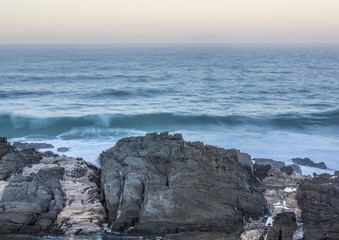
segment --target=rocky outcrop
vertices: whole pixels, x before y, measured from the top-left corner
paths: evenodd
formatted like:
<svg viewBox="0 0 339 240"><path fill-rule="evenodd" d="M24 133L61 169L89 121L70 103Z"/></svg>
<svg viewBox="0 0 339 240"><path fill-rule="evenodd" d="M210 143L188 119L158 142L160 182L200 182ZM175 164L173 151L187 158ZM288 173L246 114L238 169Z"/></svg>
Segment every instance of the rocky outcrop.
<svg viewBox="0 0 339 240"><path fill-rule="evenodd" d="M300 183L298 191L298 203L302 211L302 215L304 235L304 240L327 239L339 239L339 176L331 176L326 174L322 174L312 179L307 179Z"/></svg>
<svg viewBox="0 0 339 240"><path fill-rule="evenodd" d="M0 142L0 151L1 155L0 162L0 234L9 234L18 233L22 234L51 233L73 234L99 232L101 228L101 224L105 221L105 211L101 203L99 183L100 174L100 170L96 167L80 159L61 157L52 153L42 153L38 152L34 149L19 149L2 140Z"/></svg>
<svg viewBox="0 0 339 240"><path fill-rule="evenodd" d="M260 158L255 158L252 160L254 160L256 165L270 165L271 167L272 168L279 169L285 166L285 163L281 161L277 161L272 159Z"/></svg>
<svg viewBox="0 0 339 240"><path fill-rule="evenodd" d="M170 135L166 133L158 134L154 133L141 137L124 138L118 141L114 147L104 152L100 156L102 168L101 184L106 203L109 224L114 231L122 231L134 234L157 234L187 232L206 232L214 231L240 235L243 229L244 219L257 219L267 213L267 206L264 198L257 188L260 184L251 172L239 162L237 150L229 150L205 145L200 142L185 142L180 134Z"/></svg>
<svg viewBox="0 0 339 240"><path fill-rule="evenodd" d="M323 162L316 163L311 160L312 159L306 158L293 158L292 160L293 162L302 166L307 166L323 169L328 169L325 163Z"/></svg>
<svg viewBox="0 0 339 240"><path fill-rule="evenodd" d="M266 239L269 240L289 239L293 239L293 235L295 230L297 229L296 218L295 214L292 212L283 212L278 214L274 217L273 226L270 228Z"/></svg>
<svg viewBox="0 0 339 240"><path fill-rule="evenodd" d="M35 148L38 149L55 148L54 147L52 144L44 143L35 143L19 142L14 142L12 145L15 147L23 149Z"/></svg>

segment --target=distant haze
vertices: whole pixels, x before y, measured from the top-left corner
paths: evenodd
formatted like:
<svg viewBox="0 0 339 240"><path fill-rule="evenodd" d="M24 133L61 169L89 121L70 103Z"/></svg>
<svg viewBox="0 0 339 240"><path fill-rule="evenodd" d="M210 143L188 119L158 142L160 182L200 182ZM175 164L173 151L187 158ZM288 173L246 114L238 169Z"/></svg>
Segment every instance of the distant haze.
<svg viewBox="0 0 339 240"><path fill-rule="evenodd" d="M253 42L263 43L270 42L339 42L339 0L0 0L0 44L13 43L168 43L206 43Z"/></svg>

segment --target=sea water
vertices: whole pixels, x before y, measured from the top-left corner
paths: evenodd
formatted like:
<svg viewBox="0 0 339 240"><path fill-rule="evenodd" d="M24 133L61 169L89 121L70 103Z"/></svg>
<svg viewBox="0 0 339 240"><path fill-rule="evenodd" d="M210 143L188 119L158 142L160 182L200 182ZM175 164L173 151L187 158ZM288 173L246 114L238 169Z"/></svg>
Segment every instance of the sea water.
<svg viewBox="0 0 339 240"><path fill-rule="evenodd" d="M227 45L223 46L145 45L0 45L0 135L8 137L10 141L42 142L51 143L56 147L70 147L67 155L81 157L98 165L98 155L103 151L113 146L117 140L123 137L143 135L147 132L159 132L182 133L185 140L202 142L226 148L235 148L248 153L253 157L261 157L284 161L289 164L294 157L308 157L316 162L324 161L331 170L339 169L339 46L291 46L243 46ZM306 172L310 173L316 169L302 168Z"/></svg>

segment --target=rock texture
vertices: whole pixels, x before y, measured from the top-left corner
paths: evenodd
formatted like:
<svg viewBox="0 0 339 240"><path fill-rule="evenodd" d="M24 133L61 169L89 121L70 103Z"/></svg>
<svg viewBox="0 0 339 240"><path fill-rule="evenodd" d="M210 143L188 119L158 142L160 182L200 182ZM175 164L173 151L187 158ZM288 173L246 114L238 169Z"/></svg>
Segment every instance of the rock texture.
<svg viewBox="0 0 339 240"><path fill-rule="evenodd" d="M55 147L51 144L43 143L34 143L18 142L14 142L12 145L18 148L25 149L33 148L40 149L50 148L54 148Z"/></svg>
<svg viewBox="0 0 339 240"><path fill-rule="evenodd" d="M0 144L0 234L11 234L16 233L25 234L48 233L61 233L65 234L88 233L96 232L100 231L101 224L105 221L105 211L101 203L99 183L100 170L94 166L82 160L78 160L73 158L61 157L52 153L45 154L38 152L34 149L19 149L9 144L2 137Z"/></svg>
<svg viewBox="0 0 339 240"><path fill-rule="evenodd" d="M339 239L339 176L331 176L326 174L322 174L312 179L307 179L300 183L298 191L298 203L302 211L302 215L304 235L304 240L327 239Z"/></svg>
<svg viewBox="0 0 339 240"><path fill-rule="evenodd" d="M292 160L293 162L302 166L307 166L323 169L328 169L325 163L323 162L316 163L311 160L312 159L306 158L293 158Z"/></svg>
<svg viewBox="0 0 339 240"><path fill-rule="evenodd" d="M200 142L185 142L180 134L170 135L166 133L158 134L154 133L141 137L132 137L119 140L114 147L104 152L100 156L102 168L101 184L107 207L109 224L114 231L123 231L133 234L157 234L187 232L191 231L206 232L214 231L240 235L243 229L244 219L256 219L267 213L267 206L264 198L257 188L260 184L249 169L239 162L239 152L235 150L228 150L206 145Z"/></svg>
<svg viewBox="0 0 339 240"><path fill-rule="evenodd" d="M272 159L260 158L255 158L252 160L254 160L256 165L270 165L271 167L272 168L279 169L285 166L285 163L281 161L277 161Z"/></svg>
<svg viewBox="0 0 339 240"><path fill-rule="evenodd" d="M273 226L270 228L266 239L269 240L289 239L293 239L293 235L295 230L297 229L296 218L294 213L292 212L283 212L278 214L274 217Z"/></svg>

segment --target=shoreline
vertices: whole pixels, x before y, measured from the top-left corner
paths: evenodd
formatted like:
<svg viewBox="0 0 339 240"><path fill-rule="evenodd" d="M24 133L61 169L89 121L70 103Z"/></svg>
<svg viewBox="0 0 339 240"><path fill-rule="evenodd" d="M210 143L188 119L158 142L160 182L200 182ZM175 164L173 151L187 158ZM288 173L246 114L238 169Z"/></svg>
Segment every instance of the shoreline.
<svg viewBox="0 0 339 240"><path fill-rule="evenodd" d="M160 158L161 160L166 154L167 150L163 150L158 153L151 149L164 148L170 147L179 150L178 146L184 146L188 148L188 151L199 151L191 156L193 159L200 155L197 153L206 151L210 152L202 158L209 164L209 158L214 155L218 158L217 156L223 156L225 153L228 157L227 163L222 160L217 160L217 169L230 168L238 169L235 171L241 171L237 174L245 174L248 182L256 195L256 198L260 199L260 195L266 199L268 205L269 215L265 214L262 212L255 213L254 209L258 209L259 206L263 207L265 205L259 205L253 208L248 205L250 203L245 200L248 197L245 188L236 194L245 194L244 202L240 205L244 212L249 211L245 214L254 214L261 217L256 220L247 217L247 219L244 226L236 230L241 225L235 224L238 227L227 233L231 238L234 234L240 236L241 234L241 239L250 239L251 234L271 236L281 228L278 218L290 217L284 213L294 213L296 219L295 226L293 224L286 229L290 229L285 234L295 234L294 239L301 239L302 231L302 215L299 204L301 193L298 185L306 183L309 184L318 179L323 179L323 181L334 181L337 185L338 171L336 171L337 176L325 174L310 176L306 176L294 173L299 169L288 165L281 166L278 161L267 159L261 159L261 164L258 164L259 160L257 158L256 163L253 164L251 156L238 150L227 150L204 144L200 142L185 142L180 134L169 135L168 133L164 133L158 134L154 133L150 134L147 134L143 137L133 137L120 139L113 148L110 148L102 153L100 157L101 159L101 170L100 177L98 174L99 168L86 162L82 158L77 158L68 157L64 155L58 156L51 152L38 152L30 148L29 143L27 146L27 150L24 148L19 149L8 144L6 139L2 138L0 146L0 173L4 174L0 180L0 206L3 204L2 211L0 207L0 224L5 224L3 216L6 220L8 217L15 218L17 216L7 215L10 213L6 209L10 206L8 201L15 196L9 195L9 189L17 190L13 189L13 180L21 176L20 184L32 184L44 174L51 176L55 176L55 180L49 183L50 185L46 186L45 183L37 183L50 191L57 193L58 191L63 192L65 199L60 201L61 207L58 208L58 202L54 203L56 207L57 218L49 223L56 227L54 231L57 229L63 229L60 233L62 232L67 235L79 235L79 238L74 239L80 239L83 233L85 237L89 237L93 233L104 233L103 227L106 217L104 212L111 214L114 201L116 201L107 190L107 186L114 189L115 184L111 184L122 178L119 175L115 176L112 171L116 171L117 168L121 168L121 172L130 171L132 170L125 169L124 165L119 165L120 163L111 158L121 151L119 148L124 149L125 153L123 154L132 154L134 146L138 146L140 140L147 143L148 145L143 146L149 148L145 153L140 152L137 154L146 154L145 156L156 159ZM150 236L149 233L156 230L156 225L149 223L149 227L136 224L130 217L136 214L145 214L142 218L146 218L147 214L151 214L152 219L156 216L151 212L147 213L147 209L155 207L159 213L163 211L164 217L168 216L167 215L166 211L174 211L171 215L175 213L175 207L171 210L171 202L166 203L167 199L164 206L154 205L147 205L148 204L152 204L149 199L154 199L151 201L157 201L157 195L152 196L153 193L148 190L142 194L142 196L147 195L147 199L143 208L144 213L140 212L140 206L135 208L133 201L129 198L135 199L134 198L138 199L138 189L145 191L145 187L141 187L148 182L144 182L140 185L136 177L132 182L127 182L127 177L122 183L126 186L121 189L121 186L114 191L127 191L126 194L133 194L124 196L128 208L120 206L121 202L117 202L119 206L118 215L114 215L113 219L119 219L121 214L123 221L121 222L117 220L111 224L112 230L106 228L106 231L112 231L121 230L127 234L146 233ZM176 171L170 174L177 177L184 177L186 180L175 183L174 178L173 180L163 179L163 175L153 175L160 177L157 184L161 184L157 187L160 192L162 199L172 198L167 189L170 187L171 191L177 191L176 188L182 189L184 182L201 189L201 191L205 191L205 187L203 187L193 179L187 178L185 168L189 166L186 163L184 168L179 167ZM9 169L13 165L6 165L10 161L18 161L11 157L13 154L17 154L14 156L24 156L24 158L20 157L23 162L18 165L23 164L22 168L14 170L20 175L11 175L14 173ZM219 223L216 222L208 227L210 239L220 239L220 234L224 232L224 231L214 231L220 228L220 230L224 228L220 227L216 227ZM187 226L180 231L178 231L189 235L187 239L196 239L196 234L202 234L204 227L197 232L193 233L189 233L196 228ZM147 159L132 157L136 159L132 161L126 159L126 164L139 168L138 161L146 161L142 164L149 164ZM92 236L96 239L112 239L121 237L124 239L134 238L128 236L98 235ZM129 173L130 178L136 174L146 173L151 174L155 174L153 167L145 165L147 170L142 170L142 172ZM208 213L212 219L214 209L215 207L218 213L218 205L213 205L213 200L208 200L210 209ZM198 178L199 174L205 174L205 170L201 171L199 167L192 165L193 168L191 174L198 174L194 176ZM154 239L172 239L170 235L163 232L159 232ZM172 230L166 230L170 233L174 233L173 227L178 228L182 228L175 225L165 225L161 226ZM25 206L27 197L23 197L20 204L21 208ZM160 168L165 166L169 167L166 159L166 162L160 163L162 162L157 163ZM47 230L49 225L41 225L42 218L36 222L40 227L45 226ZM161 215L156 215L160 224L164 224ZM220 192L214 196L211 191L207 194L216 197L217 202L218 201ZM228 180L220 186L226 186L233 183ZM191 192L192 188L190 187L188 192L195 197L196 191ZM83 208L85 206L91 206L89 212ZM67 239L67 236L63 235L59 235L61 239ZM198 207L191 211L202 210L201 206ZM215 181L219 181L218 178L209 183L215 185ZM102 199L102 191L106 191L104 195L107 196ZM112 221L112 216L108 215L108 221ZM82 209L80 212L76 213L76 208ZM177 194L182 195L183 193L181 189ZM234 178L236 176L228 175L230 179ZM236 222L236 215L229 215L233 217ZM226 164L224 167L220 168L220 164ZM165 190L162 184L164 180L165 182ZM207 196L204 195L199 198L203 199ZM19 206L14 204L12 207L16 208ZM82 186L75 184L79 181ZM197 220L193 214L191 218ZM79 216L72 220L72 216ZM177 164L173 157L173 163ZM215 171L213 167L209 171ZM107 209L103 211L103 205ZM206 223L199 223L199 220L197 223L204 225ZM226 172L225 172L222 174L231 174ZM170 186L166 182L170 181ZM39 216L44 216L45 212ZM139 234L139 236L143 236L145 234ZM219 174L218 171L213 174ZM8 176L6 172L10 171ZM129 213L125 215L124 211ZM131 213L131 211L136 211L135 213ZM40 240L45 238L36 238ZM49 199L48 194L45 196ZM193 201L196 197L191 198ZM81 227L81 225L86 226L88 227ZM245 181L239 179L240 182ZM82 194L86 192L86 196ZM50 234L46 233L46 237ZM59 200L52 200L53 202ZM338 188L339 186L333 185ZM62 154L68 154L66 152ZM165 207L162 211L162 207ZM38 194L38 199L40 199ZM229 201L234 201L230 199ZM179 226L184 226L184 224Z"/></svg>

